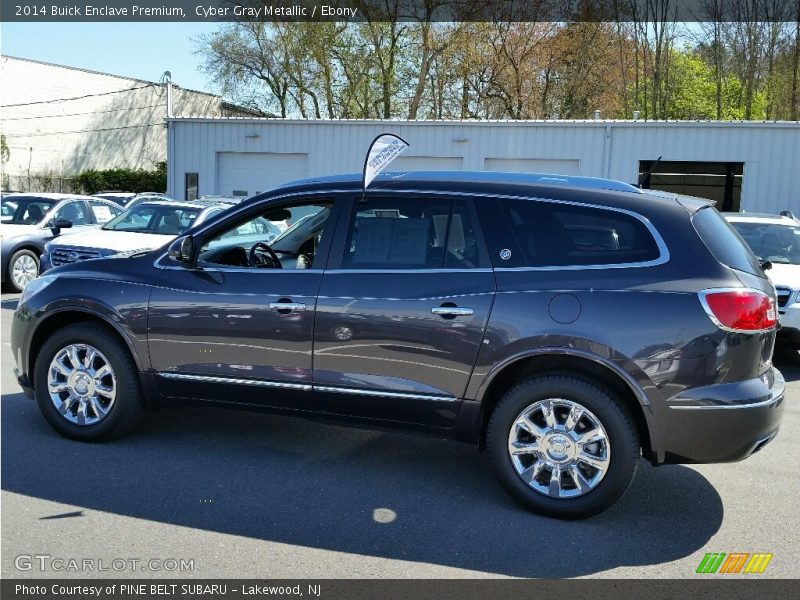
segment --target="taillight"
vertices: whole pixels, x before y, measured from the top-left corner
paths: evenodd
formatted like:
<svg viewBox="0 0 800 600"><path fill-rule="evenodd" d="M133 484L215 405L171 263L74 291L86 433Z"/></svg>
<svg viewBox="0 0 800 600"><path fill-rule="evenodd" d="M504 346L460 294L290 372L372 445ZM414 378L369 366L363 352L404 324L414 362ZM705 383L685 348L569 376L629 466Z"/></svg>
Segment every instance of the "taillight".
<svg viewBox="0 0 800 600"><path fill-rule="evenodd" d="M777 323L777 313L774 299L766 293L757 290L747 289L721 289L719 290L707 290L700 293L700 300L709 317L720 327L727 330L738 332L754 332L761 331L774 327Z"/></svg>

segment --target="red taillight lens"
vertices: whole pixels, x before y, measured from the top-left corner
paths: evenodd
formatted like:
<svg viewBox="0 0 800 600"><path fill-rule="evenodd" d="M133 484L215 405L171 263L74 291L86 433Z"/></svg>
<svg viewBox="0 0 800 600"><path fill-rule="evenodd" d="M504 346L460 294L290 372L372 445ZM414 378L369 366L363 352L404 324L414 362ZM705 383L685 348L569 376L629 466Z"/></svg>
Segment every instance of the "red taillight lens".
<svg viewBox="0 0 800 600"><path fill-rule="evenodd" d="M702 292L700 297L706 311L713 320L724 328L736 331L749 332L764 330L775 326L777 322L777 312L773 298L759 290L726 290Z"/></svg>

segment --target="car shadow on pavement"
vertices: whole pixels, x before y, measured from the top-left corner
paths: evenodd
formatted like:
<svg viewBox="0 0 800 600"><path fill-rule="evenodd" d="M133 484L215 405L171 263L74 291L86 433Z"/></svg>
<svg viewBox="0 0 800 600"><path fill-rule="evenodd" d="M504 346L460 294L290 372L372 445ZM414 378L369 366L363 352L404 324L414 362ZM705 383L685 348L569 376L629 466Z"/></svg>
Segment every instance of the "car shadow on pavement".
<svg viewBox="0 0 800 600"><path fill-rule="evenodd" d="M776 347L773 358L774 365L779 369L787 382L800 380L800 353L796 350L784 347Z"/></svg>
<svg viewBox="0 0 800 600"><path fill-rule="evenodd" d="M676 560L702 549L719 528L724 514L720 495L702 475L684 466L653 467L643 462L630 491L614 508L592 519L573 522L556 521L523 511L498 487L486 459L470 446L421 436L354 429L277 416L213 409L189 408L165 410L148 416L140 429L124 439L104 444L86 444L61 438L47 426L33 402L18 393L2 397L2 489L70 505L85 511L96 510L193 528L322 549L442 565L518 577L568 577L592 574L620 566L650 565ZM49 515L30 513L31 522Z"/></svg>

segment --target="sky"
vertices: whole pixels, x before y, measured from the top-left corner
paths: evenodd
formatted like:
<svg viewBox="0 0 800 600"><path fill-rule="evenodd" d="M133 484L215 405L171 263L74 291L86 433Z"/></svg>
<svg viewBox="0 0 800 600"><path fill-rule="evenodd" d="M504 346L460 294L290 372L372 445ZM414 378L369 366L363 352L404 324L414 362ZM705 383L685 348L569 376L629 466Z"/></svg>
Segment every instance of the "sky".
<svg viewBox="0 0 800 600"><path fill-rule="evenodd" d="M182 87L215 93L219 92L198 69L202 61L194 52L198 46L193 40L200 36L214 31L221 25L210 23L5 23L0 24L0 54L82 68L157 82L165 70L171 71L173 82Z"/></svg>

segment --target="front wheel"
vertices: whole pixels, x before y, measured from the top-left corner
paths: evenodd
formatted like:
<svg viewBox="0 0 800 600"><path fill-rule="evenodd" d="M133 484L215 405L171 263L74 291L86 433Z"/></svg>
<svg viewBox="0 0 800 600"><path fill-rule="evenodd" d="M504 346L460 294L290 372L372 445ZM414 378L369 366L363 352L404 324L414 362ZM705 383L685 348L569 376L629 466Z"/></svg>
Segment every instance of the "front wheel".
<svg viewBox="0 0 800 600"><path fill-rule="evenodd" d="M29 282L38 276L39 272L39 257L32 251L25 248L14 253L9 260L8 271L8 280L11 288L17 292L22 292Z"/></svg>
<svg viewBox="0 0 800 600"><path fill-rule="evenodd" d="M37 357L34 372L35 395L40 411L51 426L64 436L84 441L100 441L122 435L136 424L141 415L143 404L135 366L127 348L114 331L103 325L82 323L65 327L52 334L42 347Z"/></svg>
<svg viewBox="0 0 800 600"><path fill-rule="evenodd" d="M580 377L569 375L547 375L530 378L515 386L504 395L492 414L487 432L487 444L494 469L504 489L525 507L547 516L566 519L584 518L600 513L614 504L627 490L636 472L640 450L637 431L632 418L622 404L607 391Z"/></svg>

